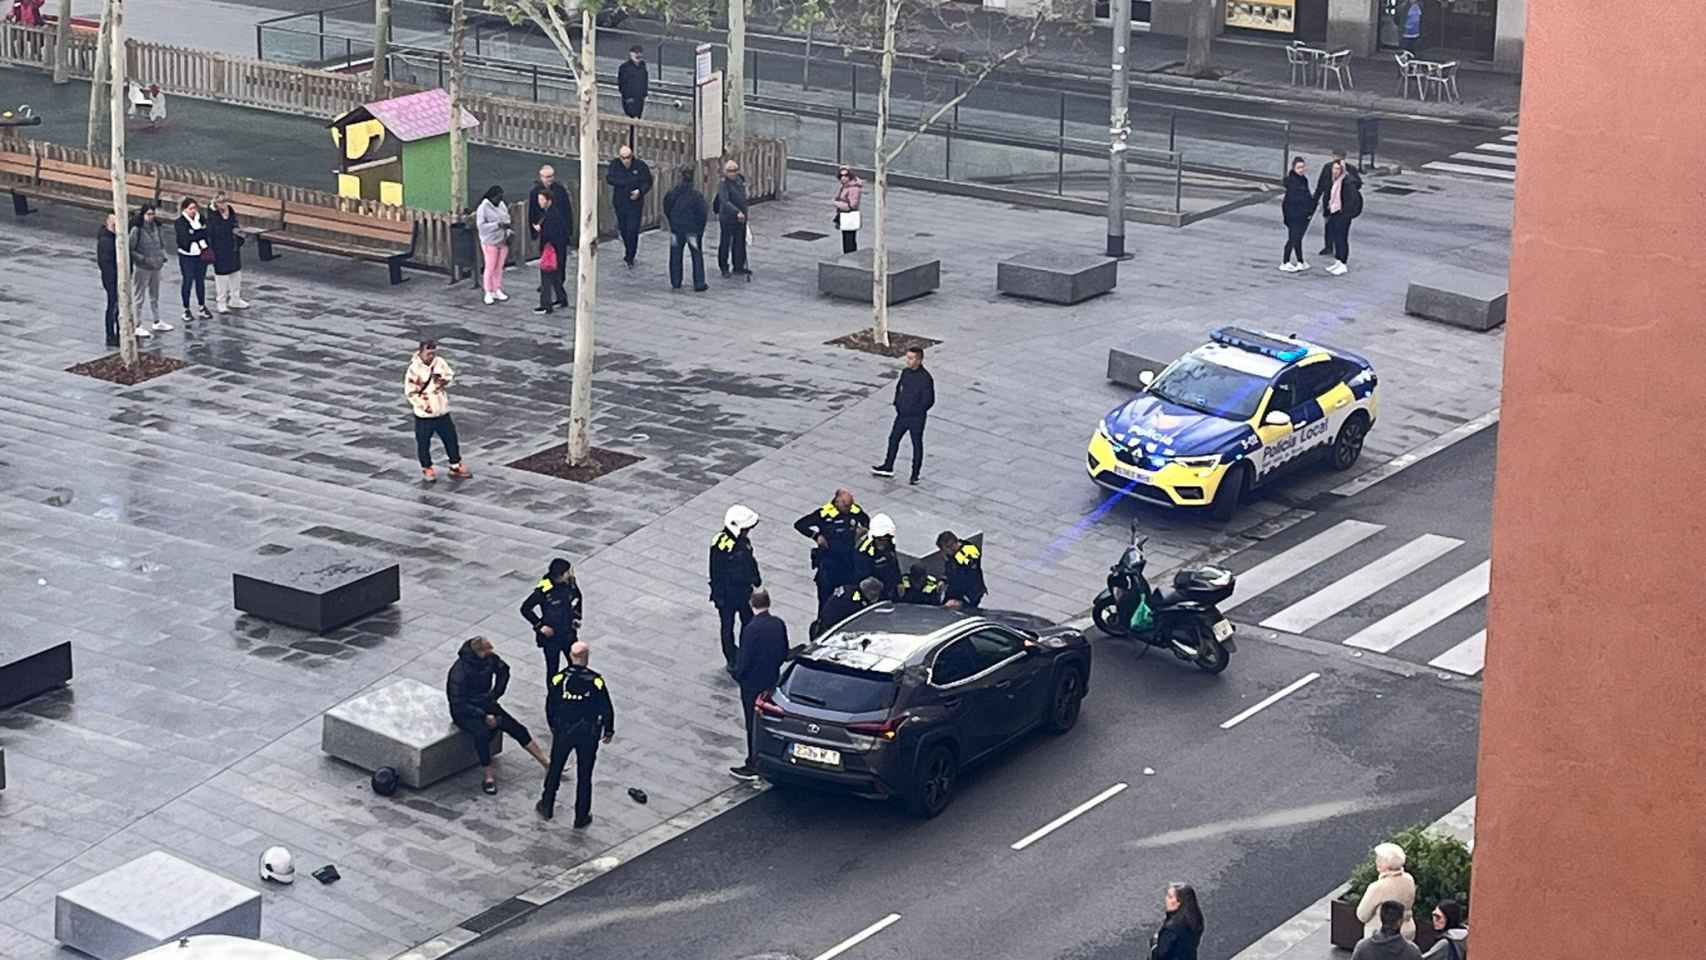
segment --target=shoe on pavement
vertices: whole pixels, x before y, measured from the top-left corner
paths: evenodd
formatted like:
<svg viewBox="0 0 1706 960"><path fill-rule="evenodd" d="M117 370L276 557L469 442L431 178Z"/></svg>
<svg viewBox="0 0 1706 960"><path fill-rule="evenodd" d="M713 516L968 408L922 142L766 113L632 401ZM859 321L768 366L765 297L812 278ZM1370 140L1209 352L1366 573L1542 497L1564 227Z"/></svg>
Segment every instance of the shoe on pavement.
<svg viewBox="0 0 1706 960"><path fill-rule="evenodd" d="M545 801L542 799L535 804L535 809L539 816L548 821L553 819L554 815L554 811L546 805Z"/></svg>
<svg viewBox="0 0 1706 960"><path fill-rule="evenodd" d="M459 463L452 466L449 471L449 476L454 479L468 479L473 477L472 472L463 464Z"/></svg>
<svg viewBox="0 0 1706 960"><path fill-rule="evenodd" d="M1300 272L1306 271L1310 268L1310 264L1306 262L1301 261L1296 264L1295 271Z"/></svg>
<svg viewBox="0 0 1706 960"><path fill-rule="evenodd" d="M147 326L138 325L135 329L135 336L139 339L150 339L153 335Z"/></svg>
<svg viewBox="0 0 1706 960"><path fill-rule="evenodd" d="M209 311L205 304L199 306L199 316L203 319L213 319L213 313Z"/></svg>
<svg viewBox="0 0 1706 960"><path fill-rule="evenodd" d="M248 301L240 299L231 300L228 305L230 309L237 310L248 309L251 305Z"/></svg>
<svg viewBox="0 0 1706 960"><path fill-rule="evenodd" d="M552 309L544 306L537 306L531 309L534 314L544 315L552 313Z"/></svg>
<svg viewBox="0 0 1706 960"><path fill-rule="evenodd" d="M1277 268L1282 272L1291 273L1297 271L1297 267L1289 262L1284 262Z"/></svg>
<svg viewBox="0 0 1706 960"><path fill-rule="evenodd" d="M427 467L422 470L423 481L430 483L435 482L437 478L437 473L435 469L431 467Z"/></svg>
<svg viewBox="0 0 1706 960"><path fill-rule="evenodd" d="M224 314L228 312L228 309L226 305L222 303L216 303L213 311L219 314Z"/></svg>
<svg viewBox="0 0 1706 960"><path fill-rule="evenodd" d="M185 308L181 318L183 322L188 323L192 322L195 318L191 311L187 308Z"/></svg>
<svg viewBox="0 0 1706 960"><path fill-rule="evenodd" d="M108 337L106 340L106 346L115 348L120 346L120 338L116 337Z"/></svg>
<svg viewBox="0 0 1706 960"><path fill-rule="evenodd" d="M872 475L885 478L891 478L895 475L892 467L875 465L870 468Z"/></svg>
<svg viewBox="0 0 1706 960"><path fill-rule="evenodd" d="M590 815L583 817L577 817L572 824L575 829L582 829L589 825L592 821L592 817Z"/></svg>
<svg viewBox="0 0 1706 960"><path fill-rule="evenodd" d="M909 485L915 486L919 485L921 481L920 477L915 475L909 478Z"/></svg>
<svg viewBox="0 0 1706 960"><path fill-rule="evenodd" d="M495 297L491 292L485 292L483 299L485 305L491 305L496 302Z"/></svg>
<svg viewBox="0 0 1706 960"><path fill-rule="evenodd" d="M1327 273L1337 276L1342 275L1348 272L1348 267L1340 261L1335 261L1325 268Z"/></svg>
<svg viewBox="0 0 1706 960"><path fill-rule="evenodd" d="M493 291L492 295L495 299L501 302L506 301L509 299L508 295L501 290Z"/></svg>
<svg viewBox="0 0 1706 960"><path fill-rule="evenodd" d="M701 285L693 288L694 292L704 292L709 289L708 285Z"/></svg>
<svg viewBox="0 0 1706 960"><path fill-rule="evenodd" d="M482 786L482 791L488 795L495 795L497 792L497 784L495 780L489 779L483 781Z"/></svg>
<svg viewBox="0 0 1706 960"><path fill-rule="evenodd" d="M171 324L160 320L155 320L152 324L151 329L155 332L170 332L176 328Z"/></svg>
<svg viewBox="0 0 1706 960"><path fill-rule="evenodd" d="M735 779L750 782L755 781L759 779L757 772L744 765L730 768L729 772Z"/></svg>

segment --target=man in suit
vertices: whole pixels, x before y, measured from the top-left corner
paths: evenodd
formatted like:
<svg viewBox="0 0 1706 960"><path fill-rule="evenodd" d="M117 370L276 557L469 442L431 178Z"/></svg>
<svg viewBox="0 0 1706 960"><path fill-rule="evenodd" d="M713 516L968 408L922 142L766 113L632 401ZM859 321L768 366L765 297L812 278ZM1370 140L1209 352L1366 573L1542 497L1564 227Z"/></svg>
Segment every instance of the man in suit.
<svg viewBox="0 0 1706 960"><path fill-rule="evenodd" d="M742 765L730 769L731 776L748 781L759 779L756 767L755 710L754 703L759 695L773 690L778 683L780 671L790 649L785 622L770 613L770 597L767 589L760 587L752 591L750 604L754 612L753 618L741 631L735 674L739 687L746 732L747 756Z"/></svg>

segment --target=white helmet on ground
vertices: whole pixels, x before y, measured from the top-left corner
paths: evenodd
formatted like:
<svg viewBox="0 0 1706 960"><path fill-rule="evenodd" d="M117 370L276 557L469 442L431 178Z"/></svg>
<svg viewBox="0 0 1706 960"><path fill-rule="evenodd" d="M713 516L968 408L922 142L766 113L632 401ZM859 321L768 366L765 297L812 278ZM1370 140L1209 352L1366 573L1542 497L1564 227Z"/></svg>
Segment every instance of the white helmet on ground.
<svg viewBox="0 0 1706 960"><path fill-rule="evenodd" d="M283 846L274 846L266 849L260 857L259 872L262 880L286 884L291 884L294 880L294 868L292 854Z"/></svg>
<svg viewBox="0 0 1706 960"><path fill-rule="evenodd" d="M724 519L724 527L731 536L738 536L742 533L750 530L758 524L760 518L754 511L742 504L736 504L727 509Z"/></svg>
<svg viewBox="0 0 1706 960"><path fill-rule="evenodd" d="M893 537L896 533L896 526L893 520L885 513L878 513L873 516L869 528L869 536L874 537Z"/></svg>

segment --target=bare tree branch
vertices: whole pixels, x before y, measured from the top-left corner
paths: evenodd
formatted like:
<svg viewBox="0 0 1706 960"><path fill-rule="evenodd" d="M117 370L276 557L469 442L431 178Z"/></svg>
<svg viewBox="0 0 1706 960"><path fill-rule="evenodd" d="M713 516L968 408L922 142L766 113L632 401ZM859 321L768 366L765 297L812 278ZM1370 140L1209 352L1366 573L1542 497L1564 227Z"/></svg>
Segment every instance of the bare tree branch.
<svg viewBox="0 0 1706 960"><path fill-rule="evenodd" d="M1009 49L996 58L987 62L956 95L943 103L928 117L924 119L912 130L888 154L887 158L891 163L909 146L949 112L970 96L983 82L1009 62L1028 56L1040 33L1044 20L1044 13L1040 10L1032 20L1030 29L1024 41L1018 46Z"/></svg>

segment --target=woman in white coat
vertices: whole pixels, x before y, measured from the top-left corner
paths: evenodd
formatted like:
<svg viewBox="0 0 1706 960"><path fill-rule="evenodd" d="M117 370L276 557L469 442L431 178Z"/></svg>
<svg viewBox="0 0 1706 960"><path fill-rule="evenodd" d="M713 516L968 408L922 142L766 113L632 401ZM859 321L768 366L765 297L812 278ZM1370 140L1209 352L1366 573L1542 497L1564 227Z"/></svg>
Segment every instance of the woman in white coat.
<svg viewBox="0 0 1706 960"><path fill-rule="evenodd" d="M1417 890L1413 877L1405 871L1406 855L1402 848L1392 843L1382 843L1373 848L1378 877L1366 890L1357 908L1357 918L1365 924L1365 936L1371 936L1380 931L1379 907L1382 902L1394 901L1403 905L1405 914L1400 932L1405 939L1413 942L1415 938L1415 922L1412 914Z"/></svg>

